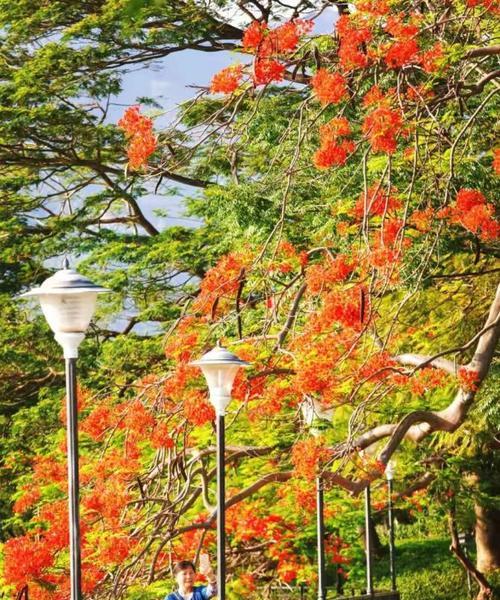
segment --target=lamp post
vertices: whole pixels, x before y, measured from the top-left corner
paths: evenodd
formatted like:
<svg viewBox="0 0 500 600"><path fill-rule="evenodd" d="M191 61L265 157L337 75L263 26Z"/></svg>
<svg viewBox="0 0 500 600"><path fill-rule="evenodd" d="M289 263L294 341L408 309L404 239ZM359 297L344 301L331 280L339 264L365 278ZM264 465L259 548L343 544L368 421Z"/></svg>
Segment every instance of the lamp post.
<svg viewBox="0 0 500 600"><path fill-rule="evenodd" d="M373 571L372 548L373 546L371 516L371 490L369 484L365 489L365 528L366 562L367 595L372 596L374 592L373 587Z"/></svg>
<svg viewBox="0 0 500 600"><path fill-rule="evenodd" d="M38 297L43 312L56 340L62 346L65 360L66 381L67 423L68 439L67 443L68 465L68 486L70 549L70 578L71 600L81 600L81 559L79 505L79 482L77 410L76 373L76 362L79 346L82 341L95 309L98 293L110 291L93 283L69 267L68 259L65 259L63 269L57 272L42 283L40 287L23 294L22 297Z"/></svg>
<svg viewBox="0 0 500 600"><path fill-rule="evenodd" d="M319 473L316 479L316 498L317 520L317 550L318 572L318 600L327 600L326 570L325 547L324 543L325 539L324 510L324 501L323 478ZM333 414L333 409L324 409L311 399L302 402L301 407L303 417L305 422L309 427L311 434L316 437L321 433L317 428L313 426L315 420L319 419L331 421Z"/></svg>
<svg viewBox="0 0 500 600"><path fill-rule="evenodd" d="M200 367L206 379L208 385L210 401L214 407L216 412L217 444L217 576L218 596L219 600L225 600L225 580L226 574L225 551L225 411L231 399L231 392L234 380L239 369L250 365L218 344L215 348L205 354L198 360L190 364Z"/></svg>
<svg viewBox="0 0 500 600"><path fill-rule="evenodd" d="M389 532L389 542L390 564L391 588L392 592L397 590L396 583L395 558L394 526L394 520L392 499L394 472L394 462L389 460L385 472L388 484L388 510Z"/></svg>

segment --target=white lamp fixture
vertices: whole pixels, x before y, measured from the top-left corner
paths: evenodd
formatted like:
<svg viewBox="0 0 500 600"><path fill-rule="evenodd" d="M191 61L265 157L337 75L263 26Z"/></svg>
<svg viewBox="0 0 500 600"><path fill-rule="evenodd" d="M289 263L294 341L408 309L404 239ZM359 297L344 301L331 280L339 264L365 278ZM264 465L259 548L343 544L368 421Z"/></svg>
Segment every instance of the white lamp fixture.
<svg viewBox="0 0 500 600"><path fill-rule="evenodd" d="M202 371L207 381L209 390L210 400L216 410L217 415L224 415L231 398L231 391L235 377L239 368L251 366L247 362L240 359L225 348L218 344L217 346L205 354L198 360L190 363L191 365L199 367Z"/></svg>
<svg viewBox="0 0 500 600"><path fill-rule="evenodd" d="M95 309L98 293L110 291L95 284L69 267L68 259L65 259L63 269L57 272L42 283L40 287L23 294L22 297L38 297L44 314L49 325L54 333L54 337L63 349L65 358L76 358L78 354L78 347L84 338L84 334L89 324Z"/></svg>
<svg viewBox="0 0 500 600"><path fill-rule="evenodd" d="M393 460L389 460L389 461L386 467L385 474L388 481L392 481L394 479L395 469L395 465Z"/></svg>
<svg viewBox="0 0 500 600"><path fill-rule="evenodd" d="M332 422L334 412L334 408L328 408L326 409L321 406L319 402L311 398L307 398L302 401L300 406L304 422L309 428L312 435L318 437L321 432L317 427L314 427L314 423L319 420Z"/></svg>

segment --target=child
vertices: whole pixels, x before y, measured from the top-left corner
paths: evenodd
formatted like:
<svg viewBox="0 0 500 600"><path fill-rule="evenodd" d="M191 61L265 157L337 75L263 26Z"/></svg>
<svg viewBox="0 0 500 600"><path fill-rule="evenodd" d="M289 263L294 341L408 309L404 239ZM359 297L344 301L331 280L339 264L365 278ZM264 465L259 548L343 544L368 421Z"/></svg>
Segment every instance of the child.
<svg viewBox="0 0 500 600"><path fill-rule="evenodd" d="M200 573L204 575L208 578L209 582L208 586L194 586L195 574L195 566L191 561L185 560L179 561L174 568L174 575L178 585L178 590L168 595L164 600L207 600L216 596L217 592L215 577L209 561L208 555L202 554L200 558Z"/></svg>

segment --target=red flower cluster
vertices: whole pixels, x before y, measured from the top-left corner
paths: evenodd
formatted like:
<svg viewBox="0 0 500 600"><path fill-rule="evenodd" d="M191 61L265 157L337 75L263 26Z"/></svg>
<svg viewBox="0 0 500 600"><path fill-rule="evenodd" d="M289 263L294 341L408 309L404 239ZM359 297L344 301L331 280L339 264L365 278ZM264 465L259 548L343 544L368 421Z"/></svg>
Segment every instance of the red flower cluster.
<svg viewBox="0 0 500 600"><path fill-rule="evenodd" d="M419 27L414 23L403 23L403 15L392 15L388 17L386 26L385 28L394 38L402 41L406 39L407 40L416 36L419 31Z"/></svg>
<svg viewBox="0 0 500 600"><path fill-rule="evenodd" d="M404 223L401 219L386 219L382 224L380 233L380 237L382 245L388 247L394 247L401 236L402 235Z"/></svg>
<svg viewBox="0 0 500 600"><path fill-rule="evenodd" d="M358 0L355 4L357 10L361 12L365 12L371 15L376 16L383 16L389 12L390 8L386 0Z"/></svg>
<svg viewBox="0 0 500 600"><path fill-rule="evenodd" d="M415 38L419 30L418 26L411 24L404 24L400 16L393 15L388 17L386 26L386 30L396 39L388 48L385 56L385 60L388 66L392 68L398 68L413 62L418 62L419 45Z"/></svg>
<svg viewBox="0 0 500 600"><path fill-rule="evenodd" d="M460 386L464 391L468 392L472 392L477 391L478 387L479 373L464 366L462 366L458 369L457 378Z"/></svg>
<svg viewBox="0 0 500 600"><path fill-rule="evenodd" d="M126 535L118 531L116 532L107 532L106 538L101 538L98 550L99 551L100 563L103 566L107 566L118 565L127 559L133 549L136 545L136 542Z"/></svg>
<svg viewBox="0 0 500 600"><path fill-rule="evenodd" d="M307 340L298 358L294 386L299 393L309 395L313 394L316 398L320 397L322 403L331 405L337 401L336 395L338 384L338 379L334 369L339 353L337 348L332 346L334 342L331 336L326 336L324 339L316 340L313 345L307 344ZM323 321L322 323L323 328L327 326Z"/></svg>
<svg viewBox="0 0 500 600"><path fill-rule="evenodd" d="M99 441L104 435L109 428L115 421L115 416L111 408L105 404L101 404L92 410L82 422L80 426L80 430L88 435L93 441Z"/></svg>
<svg viewBox="0 0 500 600"><path fill-rule="evenodd" d="M299 251L289 242L284 240L279 243L275 259L269 266L269 272L277 271L281 273L287 273L298 270L306 266L308 262L308 256L306 251Z"/></svg>
<svg viewBox="0 0 500 600"><path fill-rule="evenodd" d="M417 210L412 213L409 220L411 224L415 226L420 232L424 233L429 231L431 227L433 220L435 216L435 212L432 207L428 207L421 210Z"/></svg>
<svg viewBox="0 0 500 600"><path fill-rule="evenodd" d="M380 352L369 357L361 367L358 375L364 380L381 381L388 378L393 372L393 368L397 366L395 361L388 352Z"/></svg>
<svg viewBox="0 0 500 600"><path fill-rule="evenodd" d="M388 66L395 69L413 62L417 62L419 47L417 41L413 39L407 39L409 40L396 41L389 46L385 55L385 60Z"/></svg>
<svg viewBox="0 0 500 600"><path fill-rule="evenodd" d="M227 530L232 539L240 545L245 544L256 546L272 541L268 551L269 557L275 565L278 576L281 580L289 583L295 579L300 565L293 546L296 534L296 525L286 520L282 516L268 512L262 501L247 502L243 509L239 507L229 509L227 513ZM252 586L252 580L248 585Z"/></svg>
<svg viewBox="0 0 500 600"><path fill-rule="evenodd" d="M15 513L22 514L38 502L41 496L40 489L32 485L28 485L23 487L24 494L15 501L13 509Z"/></svg>
<svg viewBox="0 0 500 600"><path fill-rule="evenodd" d="M318 327L320 331L330 327L334 324L339 324L346 328L358 330L362 327L363 321L368 311L366 306L362 307L363 300L362 299L363 290L360 286L356 286L341 292L334 290L325 296L323 307L319 313L311 318L311 328Z"/></svg>
<svg viewBox="0 0 500 600"><path fill-rule="evenodd" d="M200 286L200 293L193 305L194 311L199 311L206 315L214 311L215 302L220 309L221 300L228 300L232 294L236 293L240 283L240 277L242 270L249 264L251 257L246 253L241 252L239 253L231 253L221 258L216 266L209 270L205 276Z"/></svg>
<svg viewBox="0 0 500 600"><path fill-rule="evenodd" d="M118 125L125 133L128 139L127 153L129 160L129 165L131 169L136 170L146 165L149 157L153 154L157 147L157 139L153 132L153 124L151 119L140 114L140 108L138 105L127 108L122 118L118 121Z"/></svg>
<svg viewBox="0 0 500 600"><path fill-rule="evenodd" d="M331 73L321 67L312 78L311 82L315 95L322 104L337 104L347 96L347 90L345 78L338 72Z"/></svg>
<svg viewBox="0 0 500 600"><path fill-rule="evenodd" d="M187 316L182 319L175 331L175 336L171 335L167 339L164 350L167 358L172 358L179 362L186 363L192 359L193 353L197 351L197 346L200 336L197 325L200 321L192 316Z"/></svg>
<svg viewBox="0 0 500 600"><path fill-rule="evenodd" d="M256 58L254 65L254 71L253 75L255 85L265 85L275 81L277 82L282 80L285 68L284 65L277 60L266 58Z"/></svg>
<svg viewBox="0 0 500 600"><path fill-rule="evenodd" d="M325 262L311 265L307 270L306 279L309 293L313 294L317 294L325 290L330 290L334 284L346 280L348 276L352 273L355 267L354 261L343 254L339 254L334 258L328 257Z"/></svg>
<svg viewBox="0 0 500 600"><path fill-rule="evenodd" d="M325 551L331 562L338 565L343 564L349 564L351 561L351 559L343 555L344 550L345 551L350 547L348 543L344 542L340 537L332 535L328 535L325 541Z"/></svg>
<svg viewBox="0 0 500 600"><path fill-rule="evenodd" d="M429 367L416 371L414 375L409 379L408 384L411 391L412 392L417 395L422 395L429 391L443 386L446 382L447 378L447 374L441 370Z"/></svg>
<svg viewBox="0 0 500 600"><path fill-rule="evenodd" d="M44 540L48 547L52 548L53 553L67 548L69 544L69 526L68 505L65 499L48 503L42 506L37 516L37 520L45 525L46 529L44 532ZM85 534L86 524L82 523L82 534Z"/></svg>
<svg viewBox="0 0 500 600"><path fill-rule="evenodd" d="M266 22L262 23L255 20L248 26L243 36L243 47L247 50L257 51L262 44L265 38L269 33L269 29Z"/></svg>
<svg viewBox="0 0 500 600"><path fill-rule="evenodd" d="M308 439L296 442L292 449L291 459L294 466L294 476L306 479L310 481L316 478L324 463L328 461L332 453L325 447L323 438L310 436Z"/></svg>
<svg viewBox="0 0 500 600"><path fill-rule="evenodd" d="M242 39L244 49L256 55L253 71L253 80L255 85L264 85L282 80L284 75L285 67L279 60L280 57L296 50L301 38L312 30L313 25L312 21L297 19L283 24L271 31L266 22L253 21L246 30ZM212 91L220 91L224 93L232 93L240 83L241 73L236 74L225 69L214 77L212 84Z"/></svg>
<svg viewBox="0 0 500 600"><path fill-rule="evenodd" d="M334 165L344 165L348 157L355 149L355 143L351 140L345 138L351 134L350 124L345 117L339 117L333 119L326 124L320 127L320 132L321 144L314 156L314 162L317 168L328 168Z"/></svg>
<svg viewBox="0 0 500 600"><path fill-rule="evenodd" d="M495 218L495 208L493 204L487 203L483 194L478 190L463 188L457 194L455 206L451 206L450 217L451 222L460 225L483 240L487 241L497 239L500 234L500 225Z"/></svg>
<svg viewBox="0 0 500 600"><path fill-rule="evenodd" d="M8 539L4 546L4 576L6 583L15 586L18 590L28 582L35 580L43 580L43 574L44 570L52 566L54 559L53 550L42 539L38 539L27 535Z"/></svg>
<svg viewBox="0 0 500 600"><path fill-rule="evenodd" d="M364 44L371 40L372 34L368 26L361 24L357 24L347 15L342 15L338 20L336 26L336 30L340 39L340 46L338 54L341 67L346 71L365 67L368 63L368 57L363 48Z"/></svg>
<svg viewBox="0 0 500 600"><path fill-rule="evenodd" d="M130 495L125 488L124 484L114 479L112 488L106 486L104 482L99 482L89 494L85 496L82 502L83 507L95 517L99 516L105 519L109 522L114 522L118 520L121 514L123 507L130 499Z"/></svg>
<svg viewBox="0 0 500 600"><path fill-rule="evenodd" d="M310 33L314 24L312 20L295 19L295 20L283 24L272 31L270 37L274 39L274 43L278 53L289 53L295 51L302 37Z"/></svg>
<svg viewBox="0 0 500 600"><path fill-rule="evenodd" d="M500 14L500 5L498 0L466 0L467 6L473 8L479 6L483 7L494 14Z"/></svg>
<svg viewBox="0 0 500 600"><path fill-rule="evenodd" d="M273 55L289 53L295 51L302 36L310 32L313 26L313 22L309 20L296 19L280 26L271 31L266 23L262 23L254 20L246 30L243 37L243 47L247 50L255 52L261 57L268 57Z"/></svg>
<svg viewBox="0 0 500 600"><path fill-rule="evenodd" d="M271 381L261 392L260 397L254 396L256 399L255 405L249 408L248 416L251 421L255 422L261 419L278 414L283 408L297 403L297 391L290 383L282 379Z"/></svg>
<svg viewBox="0 0 500 600"><path fill-rule="evenodd" d="M375 105L379 105L386 102L392 93L392 90L384 93L376 83L370 89L365 95L363 99L363 105L366 107L374 106Z"/></svg>
<svg viewBox="0 0 500 600"><path fill-rule="evenodd" d="M146 408L141 400L137 399L132 402L126 402L120 405L120 408L122 412L122 418L117 426L121 429L126 429L129 433L132 432L140 436L146 436L152 429L156 422L155 418L147 408Z"/></svg>
<svg viewBox="0 0 500 600"><path fill-rule="evenodd" d="M396 151L397 145L397 137L401 131L403 121L400 111L391 109L387 106L381 105L376 108L366 116L363 122L363 132L369 139L373 152L384 152L388 154L392 154Z"/></svg>
<svg viewBox="0 0 500 600"><path fill-rule="evenodd" d="M196 379L200 372L194 367L188 365L183 361L177 363L175 370L165 379L163 386L163 393L167 400L172 400L177 403L182 397L184 390L188 385L190 383Z"/></svg>
<svg viewBox="0 0 500 600"><path fill-rule="evenodd" d="M362 219L365 214L371 216L383 216L401 208L402 205L400 200L397 196L397 191L394 187L389 191L380 185L374 185L368 188L366 195L364 191L360 196L354 208L354 216L358 219Z"/></svg>
<svg viewBox="0 0 500 600"><path fill-rule="evenodd" d="M67 474L65 465L55 459L51 456L36 456L33 461L33 476L35 481L59 484L66 484Z"/></svg>
<svg viewBox="0 0 500 600"><path fill-rule="evenodd" d="M174 447L174 441L170 435L169 429L166 423L158 423L153 430L151 438L151 443L153 447L157 449L162 448L166 448L166 449Z"/></svg>
<svg viewBox="0 0 500 600"><path fill-rule="evenodd" d="M233 65L223 69L213 76L210 89L211 93L218 93L231 94L239 87L242 77L242 65Z"/></svg>
<svg viewBox="0 0 500 600"><path fill-rule="evenodd" d="M437 42L428 50L422 53L421 60L422 66L424 70L428 73L433 73L438 71L443 58L443 48L441 43Z"/></svg>
<svg viewBox="0 0 500 600"><path fill-rule="evenodd" d="M184 399L183 408L186 419L195 426L202 426L215 420L215 412L213 407L207 399L205 394L198 390L191 390L184 395Z"/></svg>

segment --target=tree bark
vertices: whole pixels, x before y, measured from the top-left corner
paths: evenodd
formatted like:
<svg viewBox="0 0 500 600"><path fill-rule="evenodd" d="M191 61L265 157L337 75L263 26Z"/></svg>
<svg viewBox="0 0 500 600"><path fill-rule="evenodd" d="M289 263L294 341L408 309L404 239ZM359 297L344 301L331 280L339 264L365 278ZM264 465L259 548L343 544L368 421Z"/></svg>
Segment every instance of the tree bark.
<svg viewBox="0 0 500 600"><path fill-rule="evenodd" d="M470 573L470 574L479 586L479 591L476 600L494 600L493 595L493 591L489 583L481 571L473 565L462 549L460 543L457 529L455 511L454 505L450 512L449 519L449 526L451 538L451 542L450 549L465 570Z"/></svg>
<svg viewBox="0 0 500 600"><path fill-rule="evenodd" d="M381 542L377 531L375 525L373 518L370 518L370 532L372 543L372 548L371 549L373 558L381 559L384 555L384 547ZM366 553L366 530L364 524L359 527L359 533L361 542L363 547Z"/></svg>
<svg viewBox="0 0 500 600"><path fill-rule="evenodd" d="M475 508L476 521L475 528L475 537L477 552L477 567L480 572L487 573L500 568L500 509L491 508L487 508L476 503Z"/></svg>

